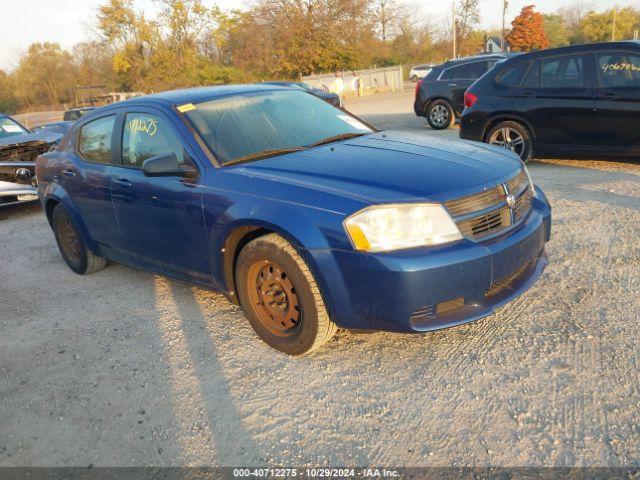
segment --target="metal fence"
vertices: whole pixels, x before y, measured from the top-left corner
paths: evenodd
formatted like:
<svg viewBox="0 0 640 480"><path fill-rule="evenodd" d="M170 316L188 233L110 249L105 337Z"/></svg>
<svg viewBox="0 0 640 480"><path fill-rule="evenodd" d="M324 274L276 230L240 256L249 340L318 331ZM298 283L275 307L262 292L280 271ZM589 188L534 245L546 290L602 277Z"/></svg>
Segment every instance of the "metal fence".
<svg viewBox="0 0 640 480"><path fill-rule="evenodd" d="M327 74L313 75L302 77L302 81L306 82L314 87L344 95L361 95L373 91L402 90L403 86L403 70L401 65L391 67L371 69L348 72L340 72L333 74Z"/></svg>

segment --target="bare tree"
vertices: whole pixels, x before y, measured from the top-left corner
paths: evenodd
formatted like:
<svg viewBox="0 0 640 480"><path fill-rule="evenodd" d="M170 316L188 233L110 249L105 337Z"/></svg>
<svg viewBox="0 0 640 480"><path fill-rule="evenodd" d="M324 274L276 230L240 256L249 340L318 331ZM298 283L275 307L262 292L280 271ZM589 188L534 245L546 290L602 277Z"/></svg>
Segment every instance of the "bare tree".
<svg viewBox="0 0 640 480"><path fill-rule="evenodd" d="M593 10L594 6L593 2L589 0L576 0L575 2L565 7L560 8L558 12L563 19L569 30L574 32L580 29L582 19L586 16L589 11Z"/></svg>
<svg viewBox="0 0 640 480"><path fill-rule="evenodd" d="M459 0L456 12L456 19L455 23L456 27L456 36L458 44L458 51L462 51L464 43L468 35L480 22L479 0Z"/></svg>

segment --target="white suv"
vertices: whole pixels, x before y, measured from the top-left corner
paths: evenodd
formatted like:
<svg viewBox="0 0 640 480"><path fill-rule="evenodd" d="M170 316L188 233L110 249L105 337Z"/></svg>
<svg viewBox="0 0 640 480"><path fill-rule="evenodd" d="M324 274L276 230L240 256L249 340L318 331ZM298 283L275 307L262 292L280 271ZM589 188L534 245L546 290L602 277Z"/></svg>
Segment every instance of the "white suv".
<svg viewBox="0 0 640 480"><path fill-rule="evenodd" d="M409 77L412 81L416 82L420 79L424 78L432 69L434 65L430 65L424 64L426 65L421 65L413 66L409 73Z"/></svg>

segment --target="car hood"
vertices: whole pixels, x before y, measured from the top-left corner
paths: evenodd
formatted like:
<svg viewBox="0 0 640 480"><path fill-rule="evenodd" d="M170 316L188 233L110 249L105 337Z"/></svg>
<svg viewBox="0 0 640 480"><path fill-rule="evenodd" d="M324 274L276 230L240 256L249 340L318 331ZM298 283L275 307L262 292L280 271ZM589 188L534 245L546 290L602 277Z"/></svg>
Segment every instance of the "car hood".
<svg viewBox="0 0 640 480"><path fill-rule="evenodd" d="M516 174L522 167L522 162L512 153L500 148L474 142L432 136L424 134L386 131L263 160L252 163L228 168L237 173L306 187L340 195L368 203L419 201L441 201L473 193L502 182Z"/></svg>
<svg viewBox="0 0 640 480"><path fill-rule="evenodd" d="M0 149L8 147L12 147L26 143L34 142L55 143L59 141L63 136L62 134L56 132L44 131L19 135L8 136L10 137L0 138Z"/></svg>

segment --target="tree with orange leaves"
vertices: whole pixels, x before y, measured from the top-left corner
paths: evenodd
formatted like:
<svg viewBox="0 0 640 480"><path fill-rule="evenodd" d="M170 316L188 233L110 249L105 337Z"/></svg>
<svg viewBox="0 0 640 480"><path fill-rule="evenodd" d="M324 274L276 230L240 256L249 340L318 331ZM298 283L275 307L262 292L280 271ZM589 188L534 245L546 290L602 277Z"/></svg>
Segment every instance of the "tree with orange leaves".
<svg viewBox="0 0 640 480"><path fill-rule="evenodd" d="M528 5L523 8L518 16L512 21L512 29L506 38L507 42L513 50L528 51L547 48L550 45L544 29L544 19L542 15L534 10L535 5Z"/></svg>

